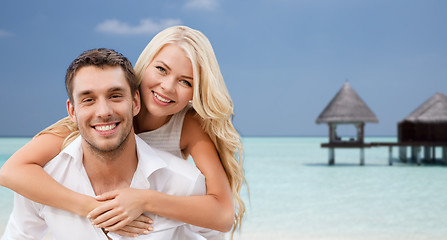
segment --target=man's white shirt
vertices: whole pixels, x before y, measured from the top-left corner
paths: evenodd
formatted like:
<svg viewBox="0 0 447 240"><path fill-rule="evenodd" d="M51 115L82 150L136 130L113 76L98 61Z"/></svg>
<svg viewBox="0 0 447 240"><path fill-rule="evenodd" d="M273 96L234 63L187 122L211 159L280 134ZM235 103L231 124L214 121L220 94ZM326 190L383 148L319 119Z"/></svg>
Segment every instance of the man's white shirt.
<svg viewBox="0 0 447 240"><path fill-rule="evenodd" d="M40 239L45 235L49 228L54 240L103 239L108 239L102 230L93 226L87 218L59 209L36 203L15 193L14 208L2 239L6 240L19 239L23 240ZM150 189L169 194L181 196L202 195L206 194L205 178L198 169L186 161L170 154L152 148L135 134L137 148L138 164L131 183L130 187L140 189ZM78 137L57 156L47 164L44 168L55 180L74 191L91 196L96 196L83 165L83 155L81 145L81 137ZM136 239L205 239L198 232L205 236L215 239L221 239L223 235L219 232L197 227L149 213L144 213L154 220L154 232L134 238L125 237L111 233L108 236L115 240Z"/></svg>

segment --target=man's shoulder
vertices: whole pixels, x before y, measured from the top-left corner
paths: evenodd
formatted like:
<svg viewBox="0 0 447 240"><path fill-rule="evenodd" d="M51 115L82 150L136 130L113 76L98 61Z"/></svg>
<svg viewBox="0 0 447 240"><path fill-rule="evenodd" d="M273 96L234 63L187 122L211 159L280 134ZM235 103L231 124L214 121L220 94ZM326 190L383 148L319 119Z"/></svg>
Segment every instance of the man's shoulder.
<svg viewBox="0 0 447 240"><path fill-rule="evenodd" d="M155 165L180 175L183 175L196 178L201 172L194 166L187 161L172 154L168 152L153 148L149 145L146 142L136 135L135 135L137 146L137 150L141 156L142 160L147 161L151 168Z"/></svg>
<svg viewBox="0 0 447 240"><path fill-rule="evenodd" d="M155 150L159 157L165 161L167 165L165 168L161 169L152 176L152 180L155 182L161 183L161 187L160 191L164 192L171 195L185 196L196 195L202 195L206 194L205 178L198 168L191 164L186 160L180 158L170 153L159 150ZM163 181L158 181L154 179L162 180Z"/></svg>
<svg viewBox="0 0 447 240"><path fill-rule="evenodd" d="M197 178L197 176L201 174L200 170L195 166L188 162L188 160L183 159L176 156L168 152L162 151L163 150L154 149L154 151L167 165L167 169L177 174L187 176L185 177L190 177Z"/></svg>
<svg viewBox="0 0 447 240"><path fill-rule="evenodd" d="M72 171L76 169L79 170L82 166L82 156L81 139L77 138L64 149L44 166L43 169L57 181L61 183L65 180L70 179L69 176L76 174L80 171Z"/></svg>

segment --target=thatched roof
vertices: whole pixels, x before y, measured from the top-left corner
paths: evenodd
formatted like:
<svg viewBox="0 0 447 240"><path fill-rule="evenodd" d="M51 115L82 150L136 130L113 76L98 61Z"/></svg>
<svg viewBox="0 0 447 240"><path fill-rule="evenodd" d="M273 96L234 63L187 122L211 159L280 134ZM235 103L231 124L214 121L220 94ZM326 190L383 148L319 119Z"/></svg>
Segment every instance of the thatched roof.
<svg viewBox="0 0 447 240"><path fill-rule="evenodd" d="M374 122L376 123L379 121L375 115L349 84L347 81L344 85L330 102L319 116L316 121L316 123L328 123L332 122L341 123L370 122Z"/></svg>
<svg viewBox="0 0 447 240"><path fill-rule="evenodd" d="M447 122L447 96L441 93L437 93L434 95L415 110L402 121L414 122L433 123Z"/></svg>

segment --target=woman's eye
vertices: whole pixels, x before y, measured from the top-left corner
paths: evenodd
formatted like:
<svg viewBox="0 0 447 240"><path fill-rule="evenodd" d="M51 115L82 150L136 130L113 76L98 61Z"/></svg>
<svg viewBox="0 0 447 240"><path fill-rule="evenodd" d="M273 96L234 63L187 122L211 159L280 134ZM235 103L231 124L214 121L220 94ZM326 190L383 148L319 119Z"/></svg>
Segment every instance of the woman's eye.
<svg viewBox="0 0 447 240"><path fill-rule="evenodd" d="M185 80L181 80L180 82L185 86L190 87L192 87L192 85L189 81Z"/></svg>
<svg viewBox="0 0 447 240"><path fill-rule="evenodd" d="M166 73L166 69L160 66L158 66L156 67L158 71L164 74Z"/></svg>

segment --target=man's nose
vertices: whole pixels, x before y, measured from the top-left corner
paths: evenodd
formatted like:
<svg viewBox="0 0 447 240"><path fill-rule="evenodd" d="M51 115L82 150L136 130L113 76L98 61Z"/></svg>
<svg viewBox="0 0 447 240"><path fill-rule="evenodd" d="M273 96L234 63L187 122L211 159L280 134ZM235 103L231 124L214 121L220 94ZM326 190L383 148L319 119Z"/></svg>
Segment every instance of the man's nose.
<svg viewBox="0 0 447 240"><path fill-rule="evenodd" d="M97 116L102 118L106 118L111 116L113 112L112 107L110 102L106 100L101 100L99 101L98 102L96 112Z"/></svg>

